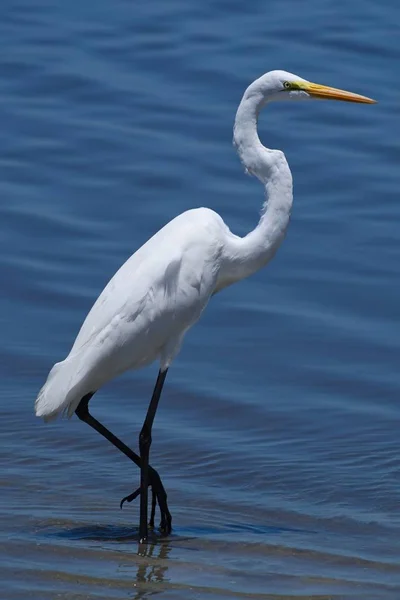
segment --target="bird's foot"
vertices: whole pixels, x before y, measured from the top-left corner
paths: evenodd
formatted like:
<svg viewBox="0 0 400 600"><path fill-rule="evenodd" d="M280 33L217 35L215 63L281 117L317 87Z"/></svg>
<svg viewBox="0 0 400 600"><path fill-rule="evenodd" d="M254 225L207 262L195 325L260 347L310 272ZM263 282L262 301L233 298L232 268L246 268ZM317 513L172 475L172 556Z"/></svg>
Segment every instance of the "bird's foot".
<svg viewBox="0 0 400 600"><path fill-rule="evenodd" d="M167 535L172 531L172 517L169 511L167 501L167 495L158 473L154 469L150 468L149 471L149 485L152 489L152 503L149 524L150 528L154 529L155 512L157 503L160 509L161 517L159 528L162 534ZM122 499L120 503L120 508L122 509L124 503L127 502L129 503L136 499L140 494L141 489L140 487L132 493Z"/></svg>

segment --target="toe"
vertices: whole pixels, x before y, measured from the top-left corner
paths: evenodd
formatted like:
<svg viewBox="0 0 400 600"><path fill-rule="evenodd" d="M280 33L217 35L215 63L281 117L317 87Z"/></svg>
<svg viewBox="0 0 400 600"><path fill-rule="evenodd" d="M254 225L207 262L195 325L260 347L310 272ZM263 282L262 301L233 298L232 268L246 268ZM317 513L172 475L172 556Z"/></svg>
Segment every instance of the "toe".
<svg viewBox="0 0 400 600"><path fill-rule="evenodd" d="M139 495L140 493L140 489L139 487L136 491L129 495L123 498L120 503L120 509L122 509L124 503L127 502L129 503L136 499Z"/></svg>

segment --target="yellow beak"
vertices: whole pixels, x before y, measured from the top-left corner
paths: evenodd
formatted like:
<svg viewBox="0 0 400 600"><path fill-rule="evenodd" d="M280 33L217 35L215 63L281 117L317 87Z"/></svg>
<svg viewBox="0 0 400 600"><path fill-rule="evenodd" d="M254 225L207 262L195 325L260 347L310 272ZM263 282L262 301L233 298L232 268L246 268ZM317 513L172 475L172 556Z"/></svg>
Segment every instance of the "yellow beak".
<svg viewBox="0 0 400 600"><path fill-rule="evenodd" d="M305 91L311 96L315 98L336 100L359 103L364 103L373 104L377 102L370 98L357 94L351 92L309 82L299 82L298 86Z"/></svg>

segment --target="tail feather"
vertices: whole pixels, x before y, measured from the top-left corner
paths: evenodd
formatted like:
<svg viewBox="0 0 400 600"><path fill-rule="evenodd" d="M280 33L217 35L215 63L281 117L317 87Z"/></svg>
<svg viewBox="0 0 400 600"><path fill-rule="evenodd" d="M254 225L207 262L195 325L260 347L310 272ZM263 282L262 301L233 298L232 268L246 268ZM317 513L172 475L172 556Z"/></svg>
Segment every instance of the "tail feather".
<svg viewBox="0 0 400 600"><path fill-rule="evenodd" d="M36 416L44 418L46 422L54 419L62 413L71 417L78 405L82 396L82 377L77 377L78 365L74 357L69 357L63 361L55 364L51 370L45 383L41 389L35 402L35 412Z"/></svg>

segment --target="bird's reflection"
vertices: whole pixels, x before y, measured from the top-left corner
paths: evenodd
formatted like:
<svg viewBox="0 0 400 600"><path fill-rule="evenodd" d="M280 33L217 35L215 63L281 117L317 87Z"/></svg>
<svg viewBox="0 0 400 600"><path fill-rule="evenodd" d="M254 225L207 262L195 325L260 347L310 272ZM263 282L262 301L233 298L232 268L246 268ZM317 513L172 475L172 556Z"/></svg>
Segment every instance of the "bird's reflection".
<svg viewBox="0 0 400 600"><path fill-rule="evenodd" d="M165 590L165 588L160 586L160 590L154 589L167 580L166 575L168 568L167 560L171 551L171 547L167 540L155 543L138 544L138 555L136 565L137 570L135 576L135 593L129 597L133 600L140 600L149 596L152 596Z"/></svg>
<svg viewBox="0 0 400 600"><path fill-rule="evenodd" d="M121 550L127 559L123 562L119 562L119 569L128 575L128 581L130 581L134 591L129 593L129 598L136 600L146 598L165 591L164 583L170 581L166 575L169 566L168 562L172 548L171 542L174 538L161 537L155 531L151 532L151 536L147 543L142 544L138 543L139 532L125 527L90 525L75 527L62 532L58 531L56 535L76 540L84 540L94 542L104 549L110 550L109 544L112 543L112 550L116 550L115 544L122 544Z"/></svg>

